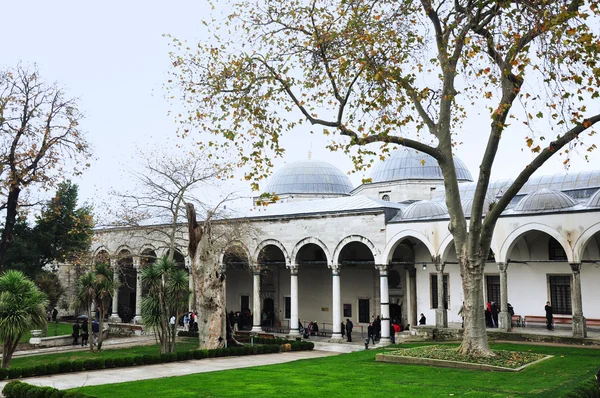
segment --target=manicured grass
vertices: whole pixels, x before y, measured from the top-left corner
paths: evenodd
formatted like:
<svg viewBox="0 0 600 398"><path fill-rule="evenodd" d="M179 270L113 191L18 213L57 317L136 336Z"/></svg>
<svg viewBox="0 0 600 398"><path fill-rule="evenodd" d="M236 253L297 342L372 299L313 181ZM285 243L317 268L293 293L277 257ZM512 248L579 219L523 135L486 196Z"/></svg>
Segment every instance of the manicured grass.
<svg viewBox="0 0 600 398"><path fill-rule="evenodd" d="M82 360L94 358L112 358L121 357L127 355L133 355L160 354L160 346L153 344L151 345L137 346L125 348L116 348L112 349L108 347L100 352L90 352L89 349L80 351L38 355L26 357L16 357L11 360L10 367L16 367L20 368L45 364L67 360ZM186 338L177 342L176 347L176 351L186 351L198 348L198 339L190 338Z"/></svg>
<svg viewBox="0 0 600 398"><path fill-rule="evenodd" d="M47 336L48 337L65 335L69 335L72 333L72 329L73 323L48 323ZM20 342L23 343L27 343L31 337L30 331L28 331L21 337Z"/></svg>
<svg viewBox="0 0 600 398"><path fill-rule="evenodd" d="M559 397L593 377L599 365L600 350L565 347L552 347L506 344L494 344L493 349L533 352L556 357L533 365L518 373L491 372L421 366L402 365L376 362L375 355L385 350L378 349L276 365L118 384L84 387L82 391L100 397L128 397L137 398L141 396L168 397L319 397L327 396L342 397L527 397ZM402 347L415 346L420 344L403 344Z"/></svg>

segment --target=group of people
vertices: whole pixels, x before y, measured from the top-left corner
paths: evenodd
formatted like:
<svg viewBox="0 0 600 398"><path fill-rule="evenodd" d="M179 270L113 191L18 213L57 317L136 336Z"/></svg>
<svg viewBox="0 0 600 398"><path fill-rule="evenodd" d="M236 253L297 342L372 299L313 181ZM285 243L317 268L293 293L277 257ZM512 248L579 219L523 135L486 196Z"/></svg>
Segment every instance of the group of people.
<svg viewBox="0 0 600 398"><path fill-rule="evenodd" d="M251 311L248 309L244 309L246 310L234 312L230 310L228 317L230 324L234 331L243 330L248 330L252 329L253 323L253 319Z"/></svg>
<svg viewBox="0 0 600 398"><path fill-rule="evenodd" d="M316 321L311 321L305 328L302 323L299 319L298 322L300 335L301 333L304 338L309 338L310 335L314 336L317 335L319 330L318 325Z"/></svg>
<svg viewBox="0 0 600 398"><path fill-rule="evenodd" d="M367 329L367 338L365 342L365 348L368 349L369 344L370 340L374 346L378 340L379 341L381 337L381 320L378 315L374 321L370 323ZM392 344L395 344L395 334L402 331L402 326L394 319L390 324L390 340Z"/></svg>
<svg viewBox="0 0 600 398"><path fill-rule="evenodd" d="M87 345L89 340L89 329L88 320L84 319L81 325L79 324L79 320L76 320L75 324L73 325L72 334L73 341L72 345L79 345L79 337L81 337L81 345L82 347ZM98 320L94 319L91 326L93 339L92 342L94 345L98 343L99 325Z"/></svg>
<svg viewBox="0 0 600 398"><path fill-rule="evenodd" d="M196 312L191 311L183 315L183 326L185 331L196 332L198 331L198 323L197 316L198 318L197 312Z"/></svg>

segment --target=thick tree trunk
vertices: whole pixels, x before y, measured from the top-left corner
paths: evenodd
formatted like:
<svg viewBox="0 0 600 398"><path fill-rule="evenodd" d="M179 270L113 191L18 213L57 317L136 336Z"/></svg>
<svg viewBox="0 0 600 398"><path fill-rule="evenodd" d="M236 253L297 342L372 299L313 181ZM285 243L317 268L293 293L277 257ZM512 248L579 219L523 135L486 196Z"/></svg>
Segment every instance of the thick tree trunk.
<svg viewBox="0 0 600 398"><path fill-rule="evenodd" d="M11 185L6 204L6 216L3 230L0 239L0 270L3 270L3 262L6 252L10 247L14 241L13 236L13 232L17 214L17 209L20 192L20 187L12 186Z"/></svg>
<svg viewBox="0 0 600 398"><path fill-rule="evenodd" d="M89 342L90 351L93 352L94 350L92 327L93 320L92 316L91 305L87 305L88 325L88 344Z"/></svg>
<svg viewBox="0 0 600 398"><path fill-rule="evenodd" d="M101 306L100 315L99 324L98 345L97 347L98 351L101 351L103 339L104 322L104 318L106 310L103 306Z"/></svg>
<svg viewBox="0 0 600 398"><path fill-rule="evenodd" d="M489 348L485 322L485 305L483 297L483 264L477 264L472 268L465 264L460 264L464 297L464 306L463 311L465 319L464 326L464 331L462 343L459 348L459 352L464 355L487 356L492 356L494 355Z"/></svg>

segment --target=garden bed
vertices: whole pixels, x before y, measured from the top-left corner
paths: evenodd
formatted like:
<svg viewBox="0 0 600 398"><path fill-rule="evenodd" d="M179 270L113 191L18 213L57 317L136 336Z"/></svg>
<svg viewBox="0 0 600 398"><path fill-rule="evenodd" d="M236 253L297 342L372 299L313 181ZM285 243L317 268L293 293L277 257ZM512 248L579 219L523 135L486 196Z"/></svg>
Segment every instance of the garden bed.
<svg viewBox="0 0 600 398"><path fill-rule="evenodd" d="M423 365L464 369L491 371L514 372L520 371L531 365L547 359L552 358L552 356L529 352L525 352L501 350L494 350L495 357L484 358L471 356L458 355L456 346L436 345L428 345L426 346L395 350L376 355L376 361L383 362L417 365Z"/></svg>

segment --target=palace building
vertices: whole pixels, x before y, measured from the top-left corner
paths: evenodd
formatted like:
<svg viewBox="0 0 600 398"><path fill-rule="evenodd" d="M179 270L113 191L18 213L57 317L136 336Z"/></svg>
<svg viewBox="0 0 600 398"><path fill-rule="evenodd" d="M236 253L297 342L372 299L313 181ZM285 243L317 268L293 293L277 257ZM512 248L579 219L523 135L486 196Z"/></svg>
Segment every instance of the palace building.
<svg viewBox="0 0 600 398"><path fill-rule="evenodd" d="M426 316L428 325L446 326L447 322L462 322L458 312L463 300L461 280L452 238L448 230L449 217L445 206L442 174L437 162L427 155L406 149L399 149L373 169L372 182L355 188L344 173L326 162L311 160L290 163L276 172L268 182L266 190L279 196L278 203L253 208L238 217L249 221L256 233L244 241L235 242L221 253L221 262L226 271L227 311L250 311L253 315L252 330L257 332L269 327L286 330L292 335L298 335L298 322L315 321L335 339L341 339L341 322L350 319L359 327L365 327L379 314L382 319L382 339L389 338L389 322L393 319L404 325L416 325L420 312ZM498 220L484 277L484 300L497 302L500 309L500 328L510 330L509 302L518 315L543 315L546 301L551 301L555 316L567 318L576 337L586 335L585 318L600 318L600 211L600 175L599 171L532 177ZM100 230L93 249L96 256L106 256L125 281L113 300L113 317L125 321L139 320L142 291L138 270L150 259L163 254L160 238L149 234L132 234L126 227ZM469 217L475 185L469 171L459 159L454 158L465 214ZM511 181L492 181L486 199L492 204ZM189 266L186 256L187 245L183 239L176 259L181 267Z"/></svg>

